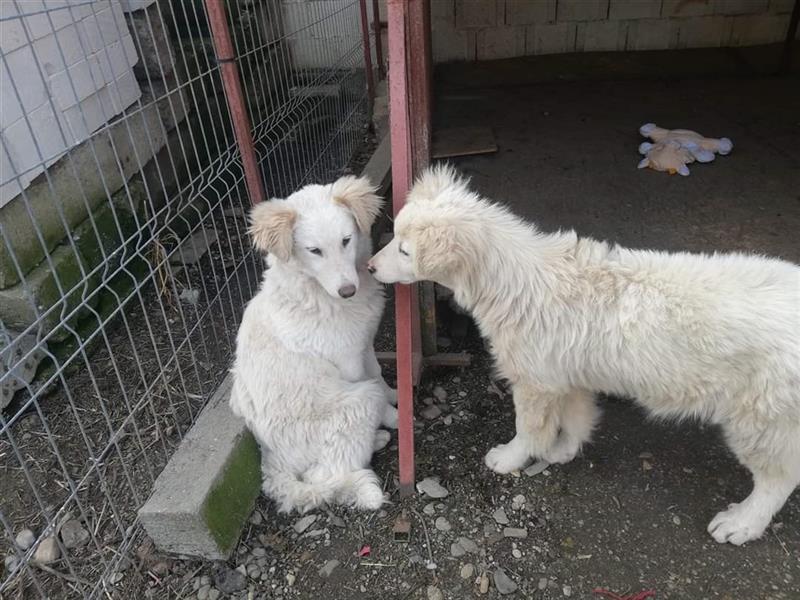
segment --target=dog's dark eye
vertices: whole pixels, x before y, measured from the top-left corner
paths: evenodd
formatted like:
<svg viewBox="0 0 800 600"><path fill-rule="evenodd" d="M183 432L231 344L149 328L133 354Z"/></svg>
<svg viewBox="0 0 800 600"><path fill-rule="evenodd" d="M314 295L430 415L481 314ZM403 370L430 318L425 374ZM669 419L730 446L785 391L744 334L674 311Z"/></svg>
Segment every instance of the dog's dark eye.
<svg viewBox="0 0 800 600"><path fill-rule="evenodd" d="M349 243L351 240L352 239L348 236L342 240L342 245L343 247L347 247Z"/></svg>
<svg viewBox="0 0 800 600"><path fill-rule="evenodd" d="M308 248L308 251L318 256L322 256L322 252L321 249L317 248Z"/></svg>
<svg viewBox="0 0 800 600"><path fill-rule="evenodd" d="M406 256L410 256L408 252L401 247L403 246L398 246L399 252L404 255Z"/></svg>

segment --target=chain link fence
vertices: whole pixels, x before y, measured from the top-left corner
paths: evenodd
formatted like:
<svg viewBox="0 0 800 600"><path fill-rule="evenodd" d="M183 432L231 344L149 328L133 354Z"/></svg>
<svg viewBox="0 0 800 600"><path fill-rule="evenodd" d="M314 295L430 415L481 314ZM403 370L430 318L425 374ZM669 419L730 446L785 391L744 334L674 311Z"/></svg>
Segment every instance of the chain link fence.
<svg viewBox="0 0 800 600"><path fill-rule="evenodd" d="M3 0L0 4L0 161L0 533L0 550L4 553L0 591L3 598L144 597L142 590L126 588L125 575L143 538L135 513L148 497L154 481L228 370L241 311L260 283L261 258L253 253L246 234L249 203L203 0ZM308 182L329 181L353 168L371 142L367 127L369 111L358 0L230 0L227 6L256 147L268 194L279 197Z"/></svg>

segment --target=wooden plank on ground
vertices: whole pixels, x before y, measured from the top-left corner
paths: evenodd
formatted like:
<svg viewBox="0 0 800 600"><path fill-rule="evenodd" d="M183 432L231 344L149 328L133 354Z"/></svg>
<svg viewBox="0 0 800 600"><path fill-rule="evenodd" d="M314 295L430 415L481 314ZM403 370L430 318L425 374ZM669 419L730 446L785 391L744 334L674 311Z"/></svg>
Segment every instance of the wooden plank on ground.
<svg viewBox="0 0 800 600"><path fill-rule="evenodd" d="M438 159L459 156L483 154L497 152L498 149L493 132L489 126L466 126L442 129L434 131L432 150L433 158Z"/></svg>

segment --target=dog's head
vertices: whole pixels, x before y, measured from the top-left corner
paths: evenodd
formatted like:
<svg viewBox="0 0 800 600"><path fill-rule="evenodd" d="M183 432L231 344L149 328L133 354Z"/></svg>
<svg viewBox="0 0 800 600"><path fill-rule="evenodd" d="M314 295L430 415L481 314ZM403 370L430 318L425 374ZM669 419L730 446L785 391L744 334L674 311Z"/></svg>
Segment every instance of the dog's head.
<svg viewBox="0 0 800 600"><path fill-rule="evenodd" d="M382 201L375 193L375 189L366 178L346 176L329 185L308 185L284 199L275 199L260 204L251 211L251 225L249 231L256 247L269 255L271 263L284 263L315 279L333 297L351 298L357 292L359 284L358 261L365 260L369 245L370 229L381 208Z"/></svg>
<svg viewBox="0 0 800 600"><path fill-rule="evenodd" d="M376 279L384 283L411 283L422 280L429 280L449 286L462 275L477 252L475 237L476 224L469 217L468 208L477 201L477 196L468 189L466 180L460 178L454 170L444 165L427 170L415 183L409 192L406 203L395 219L393 240L369 261L368 268Z"/></svg>

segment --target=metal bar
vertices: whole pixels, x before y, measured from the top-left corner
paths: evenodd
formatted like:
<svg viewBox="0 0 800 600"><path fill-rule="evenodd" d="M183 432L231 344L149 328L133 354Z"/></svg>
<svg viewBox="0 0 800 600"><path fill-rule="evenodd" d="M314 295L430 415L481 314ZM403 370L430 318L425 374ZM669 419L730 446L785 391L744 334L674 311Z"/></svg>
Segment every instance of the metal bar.
<svg viewBox="0 0 800 600"><path fill-rule="evenodd" d="M364 63L368 97L368 108L371 116L375 97L375 86L370 44L370 30L367 11L367 0L360 0L360 14L363 45Z"/></svg>
<svg viewBox="0 0 800 600"><path fill-rule="evenodd" d="M375 40L375 52L379 78L383 80L386 76L383 59L382 34L382 24L380 18L380 8L378 0L372 0L373 14L372 27Z"/></svg>
<svg viewBox="0 0 800 600"><path fill-rule="evenodd" d="M389 53L390 125L392 164L392 188L393 212L395 217L403 207L412 177L412 157L407 78L408 71L406 26L408 2L403 0L387 0L387 9ZM418 326L414 319L417 302L416 287L397 284L395 289L396 338L397 360L399 478L401 496L406 496L413 493L415 478L414 469L413 390L415 346L414 331Z"/></svg>
<svg viewBox="0 0 800 600"><path fill-rule="evenodd" d="M251 204L256 205L266 198L260 170L254 149L249 119L245 104L233 45L227 21L223 0L206 0L207 15L212 31L217 61L220 67L225 94L234 127L235 135L242 159Z"/></svg>

